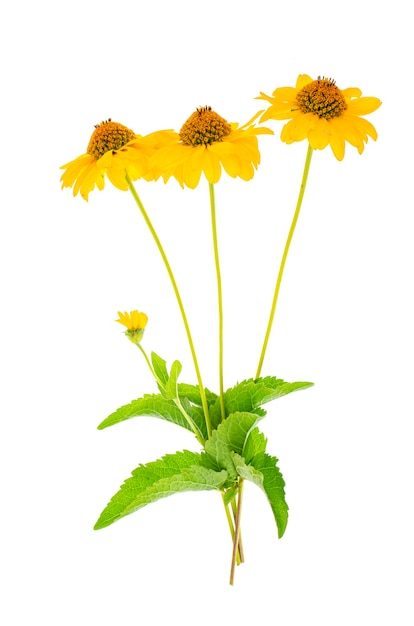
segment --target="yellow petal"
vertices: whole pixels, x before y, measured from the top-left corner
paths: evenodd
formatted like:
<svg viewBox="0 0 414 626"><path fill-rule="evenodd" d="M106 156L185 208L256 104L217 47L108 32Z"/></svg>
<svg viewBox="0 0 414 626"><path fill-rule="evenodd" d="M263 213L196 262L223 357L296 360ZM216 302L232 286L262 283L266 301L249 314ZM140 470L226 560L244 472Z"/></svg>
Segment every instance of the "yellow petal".
<svg viewBox="0 0 414 626"><path fill-rule="evenodd" d="M298 107L297 103L293 103L280 105L273 105L267 109L260 119L260 124L270 119L279 120L293 119L296 115L301 113Z"/></svg>
<svg viewBox="0 0 414 626"><path fill-rule="evenodd" d="M297 141L301 141L307 138L310 131L314 129L317 123L318 117L311 113L299 115L286 124L283 128L281 134L281 140L289 144Z"/></svg>
<svg viewBox="0 0 414 626"><path fill-rule="evenodd" d="M361 132L364 132L374 140L378 139L378 135L376 130L374 126L367 120L359 117L355 119L355 123L358 128Z"/></svg>
<svg viewBox="0 0 414 626"><path fill-rule="evenodd" d="M302 75L299 75L296 83L296 90L299 91L304 88L307 84L311 83L315 79L313 79L308 75L304 74L300 74Z"/></svg>
<svg viewBox="0 0 414 626"><path fill-rule="evenodd" d="M221 167L220 162L215 153L209 150L208 146L203 153L203 171L208 181L213 184L217 183L220 178L221 174Z"/></svg>
<svg viewBox="0 0 414 626"><path fill-rule="evenodd" d="M367 142L368 138L363 129L356 123L358 119L348 115L344 115L338 120L332 120L334 126L337 133L341 135L348 143L357 148L360 153L364 150L364 142Z"/></svg>
<svg viewBox="0 0 414 626"><path fill-rule="evenodd" d="M362 97L350 101L348 104L347 113L357 116L361 115L365 115L373 112L378 109L382 105L381 101L377 98L373 97Z"/></svg>
<svg viewBox="0 0 414 626"><path fill-rule="evenodd" d="M342 94L346 99L350 99L359 97L362 95L362 91L358 88L352 88L341 89Z"/></svg>
<svg viewBox="0 0 414 626"><path fill-rule="evenodd" d="M298 92L297 88L291 87L281 87L274 90L273 95L273 102L275 103L279 102L284 103L296 102L297 92Z"/></svg>
<svg viewBox="0 0 414 626"><path fill-rule="evenodd" d="M205 146L199 146L195 148L188 147L190 148L186 161L182 165L183 176L182 177L184 183L189 187L193 189L198 185L201 175L203 167L203 154L206 149ZM175 172L172 173L175 177Z"/></svg>
<svg viewBox="0 0 414 626"><path fill-rule="evenodd" d="M344 158L345 150L345 139L342 133L343 127L334 123L330 125L331 132L330 137L330 145L335 157L340 161ZM335 119L340 119L339 117Z"/></svg>
<svg viewBox="0 0 414 626"><path fill-rule="evenodd" d="M273 97L271 96L269 96L262 92L260 92L260 95L254 99L256 99L265 100L271 103L273 102Z"/></svg>
<svg viewBox="0 0 414 626"><path fill-rule="evenodd" d="M234 178L238 176L240 167L240 160L235 153L231 154L223 154L221 157L221 163L224 169L228 175Z"/></svg>
<svg viewBox="0 0 414 626"><path fill-rule="evenodd" d="M308 135L308 139L310 144L313 149L324 149L330 142L331 134L331 130L329 122L323 118L317 118L317 121L313 129L309 130Z"/></svg>
<svg viewBox="0 0 414 626"><path fill-rule="evenodd" d="M119 319L115 320L116 322L120 323L128 328L128 330L135 330L144 329L147 323L148 319L147 314L137 311L139 310L135 310L130 312L125 312L123 313L119 311L118 312Z"/></svg>
<svg viewBox="0 0 414 626"><path fill-rule="evenodd" d="M106 174L111 183L117 188L123 191L127 191L129 188L128 184L126 180L126 174L125 170L120 170L112 168L106 170Z"/></svg>
<svg viewBox="0 0 414 626"><path fill-rule="evenodd" d="M79 173L74 185L73 194L75 197L80 190L82 198L87 200L89 192L93 190L95 185L96 179L101 175L96 167L96 159Z"/></svg>

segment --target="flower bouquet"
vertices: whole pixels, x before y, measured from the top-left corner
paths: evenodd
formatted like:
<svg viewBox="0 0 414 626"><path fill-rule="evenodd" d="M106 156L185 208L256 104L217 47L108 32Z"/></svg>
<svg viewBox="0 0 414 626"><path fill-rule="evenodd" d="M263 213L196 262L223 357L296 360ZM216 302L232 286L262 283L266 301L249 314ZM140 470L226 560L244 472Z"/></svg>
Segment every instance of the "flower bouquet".
<svg viewBox="0 0 414 626"><path fill-rule="evenodd" d="M135 468L103 511L94 527L101 529L159 499L184 491L216 490L221 498L232 541L230 584L234 583L235 567L244 561L241 526L244 481L249 481L262 489L269 502L280 538L284 534L288 519L288 507L285 497L285 483L276 458L267 451L267 439L257 425L266 415L264 405L283 396L312 386L312 382L287 382L275 376L262 376L262 369L272 327L285 265L303 199L313 151L330 147L338 160L343 160L346 141L362 153L369 136L376 141L377 131L363 116L376 110L382 103L375 97L364 97L357 87L340 90L332 79L299 75L295 87L277 88L270 97L262 92L258 98L271 104L266 110L261 110L244 126L228 122L208 106L198 107L182 126L179 133L169 130L156 131L146 136L139 135L125 126L109 119L96 126L85 153L63 166L62 187L71 187L75 196L79 193L86 201L93 188L104 189L105 177L117 188L131 193L158 249L169 277L181 315L198 384L185 383L181 379L182 364L176 359L171 365L154 352L147 354L142 341L148 317L141 311L119 312L117 321L126 328L125 335L140 351L155 381L156 393L147 394L117 409L97 427L103 429L137 416L154 416L191 431L197 441L197 451L182 450ZM251 181L260 162L258 135L273 135L273 130L261 125L270 120L289 120L282 129L281 140L288 144L307 139L308 147L299 195L276 278L274 294L259 360L254 376L225 389L223 383L223 302L216 214L215 189L223 171L231 177ZM208 184L217 290L219 359L216 392L208 390L204 385L186 312L176 278L161 242L134 184L139 179L150 181L176 179L181 186L195 189L204 175Z"/></svg>

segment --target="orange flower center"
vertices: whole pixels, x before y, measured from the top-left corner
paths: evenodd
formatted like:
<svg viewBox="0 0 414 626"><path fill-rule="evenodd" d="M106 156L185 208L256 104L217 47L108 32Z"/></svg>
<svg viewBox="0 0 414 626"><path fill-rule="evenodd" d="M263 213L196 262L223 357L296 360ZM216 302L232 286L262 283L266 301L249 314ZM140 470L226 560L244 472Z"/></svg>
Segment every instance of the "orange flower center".
<svg viewBox="0 0 414 626"><path fill-rule="evenodd" d="M322 78L318 77L318 79L308 84L302 89L298 93L296 97L297 102L300 108L303 113L312 113L327 120L338 117L348 108L343 94L332 79Z"/></svg>
<svg viewBox="0 0 414 626"><path fill-rule="evenodd" d="M95 130L92 135L87 148L87 153L93 156L97 159L101 158L105 153L111 150L117 150L133 139L135 136L134 132L121 124L114 122L113 123L110 118L106 121L104 121L95 126Z"/></svg>
<svg viewBox="0 0 414 626"><path fill-rule="evenodd" d="M192 146L207 145L220 141L231 132L231 126L226 120L213 111L209 106L198 108L188 119L181 128L179 135L181 140L184 144Z"/></svg>

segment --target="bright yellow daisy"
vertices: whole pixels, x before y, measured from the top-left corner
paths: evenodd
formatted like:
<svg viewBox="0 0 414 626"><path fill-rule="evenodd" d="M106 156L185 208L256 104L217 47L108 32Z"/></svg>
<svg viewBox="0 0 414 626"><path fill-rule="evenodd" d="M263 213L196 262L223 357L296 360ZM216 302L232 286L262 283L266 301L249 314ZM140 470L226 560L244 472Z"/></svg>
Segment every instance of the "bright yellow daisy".
<svg viewBox="0 0 414 626"><path fill-rule="evenodd" d="M153 177L148 167L148 161L161 140L166 140L169 132L162 131L144 137L136 134L130 129L109 119L97 125L90 139L86 153L59 168L66 170L61 177L62 189L66 187L73 188L73 195L77 196L78 191L87 202L89 193L96 187L100 190L104 189L105 174L112 184L120 190L127 190L126 173L132 181L141 178L152 181Z"/></svg>
<svg viewBox="0 0 414 626"><path fill-rule="evenodd" d="M361 116L374 112L381 105L381 101L374 97L363 97L360 88L349 88L342 90L337 87L334 80L323 77L313 80L310 76L303 74L298 77L295 87L287 87L277 88L270 97L262 92L258 98L270 102L271 106L261 115L260 122L264 122L270 119L281 120L291 119L283 128L281 134L281 139L288 144L308 139L310 146L314 149L325 149L329 143L336 158L342 161L345 151L345 142L349 143L358 149L361 155L368 140L368 136L376 141L377 133L373 125Z"/></svg>
<svg viewBox="0 0 414 626"><path fill-rule="evenodd" d="M130 340L136 344L140 342L144 333L144 330L148 321L148 318L146 314L137 310L129 312L125 312L123 313L119 311L118 312L119 319L115 320L119 323L125 326L128 329L124 332Z"/></svg>
<svg viewBox="0 0 414 626"><path fill-rule="evenodd" d="M229 123L209 107L209 106L197 108L184 124L179 133L171 131L169 136L165 133L166 144L154 153L150 161L155 179L161 176L166 183L170 177L175 177L182 187L185 185L193 189L198 185L202 172L210 184L218 183L223 169L232 177L239 177L246 181L251 179L260 162L257 134L273 134L272 130L262 127L257 127L253 124L259 113L245 125L240 127L235 123Z"/></svg>

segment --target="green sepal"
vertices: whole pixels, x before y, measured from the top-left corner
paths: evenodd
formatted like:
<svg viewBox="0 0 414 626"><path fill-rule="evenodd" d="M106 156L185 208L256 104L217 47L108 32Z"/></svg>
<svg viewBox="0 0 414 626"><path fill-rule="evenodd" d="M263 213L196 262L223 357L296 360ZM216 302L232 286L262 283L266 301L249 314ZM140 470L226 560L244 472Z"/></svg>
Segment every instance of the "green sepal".
<svg viewBox="0 0 414 626"><path fill-rule="evenodd" d="M95 530L103 528L147 505L162 498L181 492L222 489L227 479L227 474L224 470L214 471L204 465L204 454L185 451L169 454L154 462L139 466L132 472L132 476L126 480L119 490L112 498L101 514L94 527Z"/></svg>

